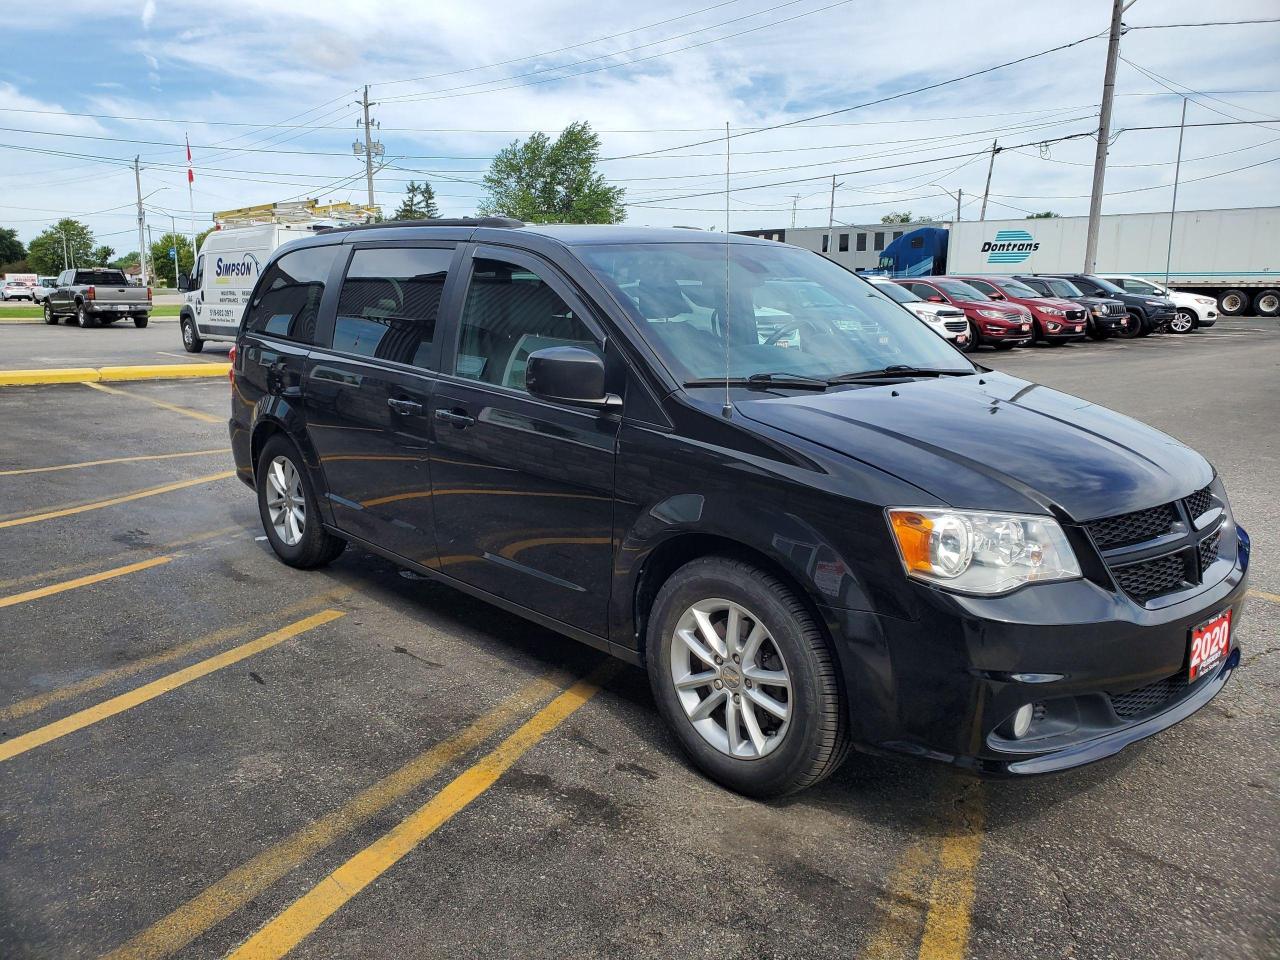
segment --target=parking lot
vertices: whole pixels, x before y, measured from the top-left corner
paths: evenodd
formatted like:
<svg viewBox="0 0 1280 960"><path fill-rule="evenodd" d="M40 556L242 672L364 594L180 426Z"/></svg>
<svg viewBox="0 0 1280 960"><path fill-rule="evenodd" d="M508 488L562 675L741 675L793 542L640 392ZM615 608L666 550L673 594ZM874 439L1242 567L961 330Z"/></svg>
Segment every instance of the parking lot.
<svg viewBox="0 0 1280 960"><path fill-rule="evenodd" d="M1239 318L1192 335L977 354L975 360L1138 417L1206 454L1224 478L1237 517L1253 536L1252 599L1236 631L1244 665L1218 699L1186 722L1105 762L1064 775L1025 781L977 781L926 763L854 755L835 777L786 801L758 803L727 792L693 773L658 719L643 672L353 548L320 573L282 566L263 540L253 493L234 478L226 429L226 378L95 386L68 384L0 389L0 637L0 957L531 957L1198 958L1271 958L1279 952L1280 774L1280 499L1280 324ZM141 330L0 326L4 367L77 366L87 361L168 362L182 352L175 323Z"/></svg>

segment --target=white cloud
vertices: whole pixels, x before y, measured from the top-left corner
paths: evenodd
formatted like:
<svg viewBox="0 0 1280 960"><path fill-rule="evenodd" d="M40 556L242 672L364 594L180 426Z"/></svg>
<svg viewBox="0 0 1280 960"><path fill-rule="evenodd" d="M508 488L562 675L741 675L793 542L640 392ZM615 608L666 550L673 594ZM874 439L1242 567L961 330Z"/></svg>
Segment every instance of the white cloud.
<svg viewBox="0 0 1280 960"><path fill-rule="evenodd" d="M358 88L370 82L388 156L485 158L520 134L458 131L556 129L579 118L604 131L604 155L617 156L713 137L727 119L735 128L776 123L893 94L1096 32L1106 26L1106 0L1021 4L933 0L873 9L863 0L779 26L613 70L541 84L559 72L499 80L700 29L693 35L618 56L621 61L687 46L823 6L823 0L782 7L754 0L551 55L481 70L474 66L514 59L684 14L696 4L664 0L620 13L565 0L550 0L515 15L508 4L478 1L424 4L311 0L304 5L242 0L231 17L211 16L207 5L175 4L156 20L153 2L142 7L144 38L133 14L102 13L101 4L72 0L78 18L119 22L120 55L72 96L53 62L31 65L20 89L0 87L0 99L53 100L83 112L175 118L173 123L88 121L96 131L126 138L176 142L187 131L196 147L197 203L207 210L281 199L361 171L351 151ZM955 205L932 181L976 197L986 176L983 157L951 173L965 158L897 169L854 171L985 149L996 136L1006 145L1089 130L1100 90L1105 41L1097 40L1025 65L809 125L734 140L735 185L799 181L735 194L734 227L786 225L795 194L799 223L826 223L825 177L841 172L838 218L865 221L893 208L946 216ZM1123 40L1126 58L1204 91L1275 89L1274 51L1280 28L1131 31ZM1198 177L1280 155L1277 131L1247 126L1196 127L1187 131L1180 208L1280 203L1279 164L1192 183ZM1078 214L1086 209L1093 141L1084 138L1039 149L1005 150L996 161L992 202ZM1162 188L1108 196L1108 211L1162 209L1168 202L1177 130L1123 132L1113 146L1108 191ZM627 186L632 202L720 189L724 157L715 143L671 155L605 163L604 171ZM1121 64L1115 124L1120 128L1176 123L1180 101L1149 80ZM157 199L185 208L182 148L54 140L67 150L150 160L145 182L174 188ZM96 210L130 199L131 186L105 166L103 181L32 187L25 205ZM723 198L709 196L631 208L635 223L721 223ZM1223 121L1214 108L1240 117L1280 116L1280 94L1224 94L1233 107L1207 100L1188 111L1191 124ZM1133 6L1130 24L1208 20L1194 0ZM479 189L428 172L446 214L471 213ZM485 159L413 159L395 165L477 181ZM39 164L0 154L0 185L14 184L10 171L30 170L34 181L53 181ZM381 202L390 207L414 171L387 169L378 175ZM1222 19L1271 15L1274 0L1239 0ZM335 127L331 130L222 126L206 121L281 122ZM39 117L41 130L71 130L69 118ZM226 152L225 147L247 145L300 153ZM755 13L760 15L708 31L709 24ZM362 198L362 179L336 197ZM639 128L692 128L683 132L614 132ZM119 68L142 57L150 73ZM560 71L584 71L616 61L601 60ZM127 221L102 218L101 229L127 227ZM405 77L430 77L414 83L378 84ZM96 44L112 30L88 30Z"/></svg>
<svg viewBox="0 0 1280 960"><path fill-rule="evenodd" d="M156 12L156 5L155 0L145 0L141 13L141 21L143 28L149 30Z"/></svg>

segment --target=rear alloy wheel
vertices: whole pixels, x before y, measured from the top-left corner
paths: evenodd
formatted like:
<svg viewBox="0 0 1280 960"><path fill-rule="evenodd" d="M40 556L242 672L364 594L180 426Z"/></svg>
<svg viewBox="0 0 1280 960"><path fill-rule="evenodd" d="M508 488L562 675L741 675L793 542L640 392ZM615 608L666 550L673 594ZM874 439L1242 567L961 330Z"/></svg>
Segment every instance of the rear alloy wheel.
<svg viewBox="0 0 1280 960"><path fill-rule="evenodd" d="M203 350L204 342L200 337L195 327L194 320L188 316L183 316L181 323L181 330L184 349L190 353L199 353Z"/></svg>
<svg viewBox="0 0 1280 960"><path fill-rule="evenodd" d="M1223 292L1219 298L1219 313L1228 316L1238 316L1243 314L1247 311L1249 304L1249 298L1243 290L1235 289L1230 289Z"/></svg>
<svg viewBox="0 0 1280 960"><path fill-rule="evenodd" d="M276 435L267 442L258 460L255 477L260 515L268 541L279 558L288 565L304 569L324 566L337 557L346 546L346 541L329 533L322 525L315 495L299 453L291 441L283 435Z"/></svg>
<svg viewBox="0 0 1280 960"><path fill-rule="evenodd" d="M76 315L76 323L81 328L93 328L98 326L98 319L87 310L86 306L83 303L77 306Z"/></svg>
<svg viewBox="0 0 1280 960"><path fill-rule="evenodd" d="M724 557L703 557L677 570L661 587L650 614L646 640L648 672L658 707L693 762L707 775L731 789L756 797L775 797L803 789L835 771L848 753L847 721L833 657L822 632L801 601L784 583L760 568Z"/></svg>
<svg viewBox="0 0 1280 960"><path fill-rule="evenodd" d="M1196 327L1196 315L1191 311L1185 308L1179 308L1174 317L1170 322L1169 327L1170 331L1176 334L1185 334L1190 332Z"/></svg>
<svg viewBox="0 0 1280 960"><path fill-rule="evenodd" d="M1280 314L1280 290L1267 289L1256 295L1254 302L1254 310L1257 315L1265 317L1274 317Z"/></svg>
<svg viewBox="0 0 1280 960"><path fill-rule="evenodd" d="M54 313L49 303L46 300L43 310L43 317L45 324L52 325L56 325L58 322L58 318Z"/></svg>

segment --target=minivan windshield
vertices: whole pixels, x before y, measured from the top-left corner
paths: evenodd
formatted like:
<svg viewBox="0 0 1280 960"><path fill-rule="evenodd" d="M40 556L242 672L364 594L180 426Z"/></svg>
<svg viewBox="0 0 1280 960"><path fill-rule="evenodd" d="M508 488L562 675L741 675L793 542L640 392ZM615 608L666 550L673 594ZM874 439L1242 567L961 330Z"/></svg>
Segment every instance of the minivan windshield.
<svg viewBox="0 0 1280 960"><path fill-rule="evenodd" d="M845 269L813 253L780 244L689 242L591 245L575 251L592 272L633 315L638 330L676 377L684 382L725 378L803 377L818 380L890 368L973 373L972 363L913 315Z"/></svg>

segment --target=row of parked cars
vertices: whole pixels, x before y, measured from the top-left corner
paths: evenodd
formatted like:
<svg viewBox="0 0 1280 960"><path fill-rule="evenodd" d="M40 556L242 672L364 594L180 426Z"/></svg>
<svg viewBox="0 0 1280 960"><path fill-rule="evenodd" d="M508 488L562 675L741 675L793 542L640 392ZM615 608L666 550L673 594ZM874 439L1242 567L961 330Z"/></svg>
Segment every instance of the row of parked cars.
<svg viewBox="0 0 1280 960"><path fill-rule="evenodd" d="M1212 326L1217 320L1217 304L1213 298L1170 290L1137 277L1122 275L1058 274L998 276L932 276L896 279L868 277L880 291L898 301L959 347L972 351L983 345L1006 349L1038 342L1055 345L1078 340L1143 337L1155 332L1189 333L1198 328Z"/></svg>

